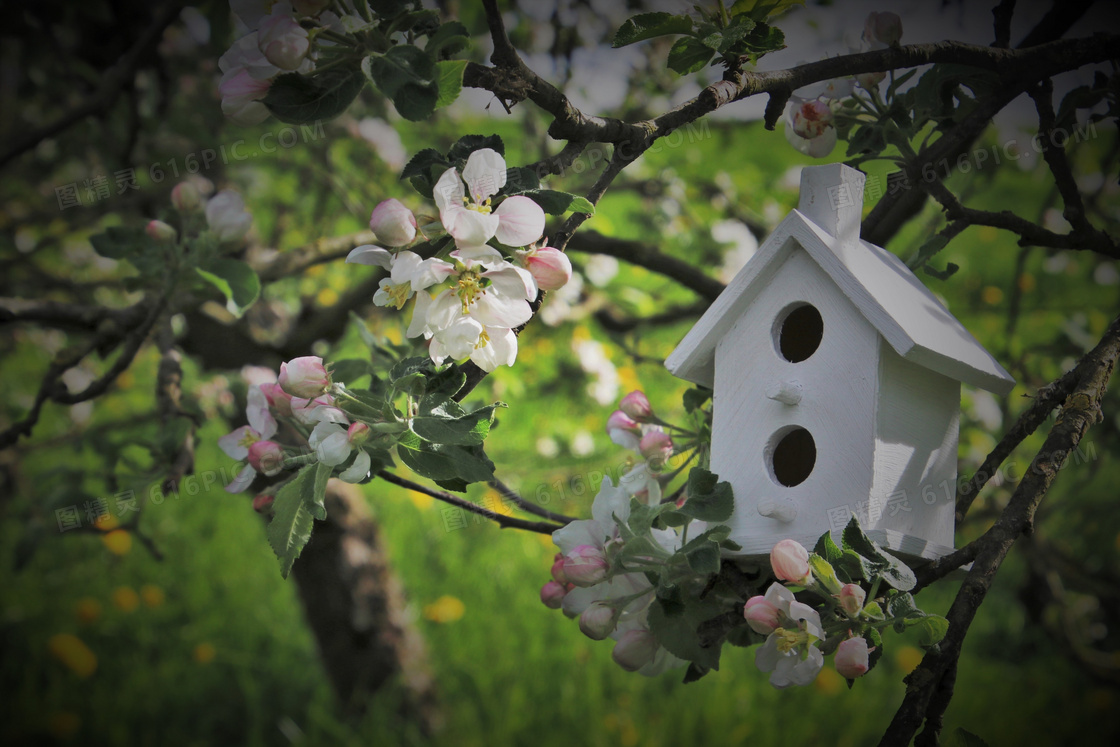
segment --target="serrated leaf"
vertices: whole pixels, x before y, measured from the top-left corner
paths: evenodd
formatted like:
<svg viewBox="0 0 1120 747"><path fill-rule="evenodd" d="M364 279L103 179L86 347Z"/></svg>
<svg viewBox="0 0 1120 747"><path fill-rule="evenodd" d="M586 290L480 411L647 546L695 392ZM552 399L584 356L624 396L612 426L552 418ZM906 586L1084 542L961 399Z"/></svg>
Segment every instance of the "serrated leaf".
<svg viewBox="0 0 1120 747"><path fill-rule="evenodd" d="M547 214L560 215L570 211L594 215L595 211L594 205L584 198L570 193L560 191L544 189L531 189L521 191L515 194L528 197L538 204Z"/></svg>
<svg viewBox="0 0 1120 747"><path fill-rule="evenodd" d="M700 665L695 662L690 662L681 684L688 684L696 681L700 679L710 672L708 668Z"/></svg>
<svg viewBox="0 0 1120 747"><path fill-rule="evenodd" d="M422 150L410 159L402 171L400 178L402 180L414 177L430 178L430 169L433 165L442 171L450 168L451 164L440 152L433 148L427 148Z"/></svg>
<svg viewBox="0 0 1120 747"><path fill-rule="evenodd" d="M256 301L260 294L260 281L258 276L247 263L235 259L221 258L210 262L206 269L195 268L198 275L222 292L227 300L226 307L229 312L239 317Z"/></svg>
<svg viewBox="0 0 1120 747"><path fill-rule="evenodd" d="M988 747L988 743L981 737L960 727L959 727L952 732L947 743L948 747Z"/></svg>
<svg viewBox="0 0 1120 747"><path fill-rule="evenodd" d="M730 13L735 16L744 14L756 21L762 21L771 16L785 11L794 6L804 4L806 0L738 0L730 7Z"/></svg>
<svg viewBox="0 0 1120 747"><path fill-rule="evenodd" d="M274 79L263 102L273 115L287 124L303 124L336 117L348 108L364 86L365 78L358 68L341 67L310 75L295 73L284 73Z"/></svg>
<svg viewBox="0 0 1120 747"><path fill-rule="evenodd" d="M813 551L830 563L835 563L839 561L843 554L842 550L837 546L831 536L831 532L825 532L818 540Z"/></svg>
<svg viewBox="0 0 1120 747"><path fill-rule="evenodd" d="M437 74L438 96L435 104L436 108L447 106L454 102L461 93L464 73L467 65L467 60L448 60L436 62Z"/></svg>
<svg viewBox="0 0 1120 747"><path fill-rule="evenodd" d="M690 472L688 480L688 500L677 510L695 519L707 522L723 522L730 518L734 507L732 489L729 483L719 481L717 476L709 471L695 466Z"/></svg>
<svg viewBox="0 0 1120 747"><path fill-rule="evenodd" d="M686 560L690 569L695 573L704 575L718 573L720 568L720 553L718 544L714 542L708 542L685 553Z"/></svg>
<svg viewBox="0 0 1120 747"><path fill-rule="evenodd" d="M813 572L814 577L832 594L839 594L841 589L842 585L831 563L819 554L814 552L809 555L809 564Z"/></svg>
<svg viewBox="0 0 1120 747"><path fill-rule="evenodd" d="M670 49L667 63L669 68L682 75L692 73L703 69L713 56L715 52L693 37L684 37L676 41Z"/></svg>
<svg viewBox="0 0 1120 747"><path fill-rule="evenodd" d="M429 35L424 50L428 54L434 59L445 59L470 46L470 35L466 27L460 21L451 21L441 25L437 30Z"/></svg>
<svg viewBox="0 0 1120 747"><path fill-rule="evenodd" d="M939 643L947 633L949 624L945 618L935 615L928 615L917 620L910 628L918 633L918 645L929 647Z"/></svg>
<svg viewBox="0 0 1120 747"><path fill-rule="evenodd" d="M415 374L419 372L425 372L431 369L432 363L429 357L425 356L413 356L402 360L397 363L390 369L388 377L390 381L395 383Z"/></svg>
<svg viewBox="0 0 1120 747"><path fill-rule="evenodd" d="M358 379L371 374L373 370L370 361L362 359L345 359L333 363L329 365L330 374L333 381L349 384Z"/></svg>
<svg viewBox="0 0 1120 747"><path fill-rule="evenodd" d="M412 430L422 438L432 443L464 445L482 444L489 433L495 409L506 406L502 402L456 417L442 406L431 410L428 415L414 417L412 421Z"/></svg>
<svg viewBox="0 0 1120 747"><path fill-rule="evenodd" d="M667 615L660 602L655 602L650 605L647 619L649 627L662 646L675 656L698 664L709 669L718 670L721 650L722 646L701 647L697 628L704 622L720 615L725 611L713 602L689 599L686 604L682 613L674 616Z"/></svg>
<svg viewBox="0 0 1120 747"><path fill-rule="evenodd" d="M466 160L471 153L480 149L489 148L504 156L505 152L504 143L498 135L467 135L462 137L452 145L447 155L449 160L453 163Z"/></svg>
<svg viewBox="0 0 1120 747"><path fill-rule="evenodd" d="M698 387L686 390L682 398L684 407L686 412L690 413L694 412L705 404L711 397L712 391L704 387Z"/></svg>
<svg viewBox="0 0 1120 747"><path fill-rule="evenodd" d="M295 561L310 538L315 515L326 517L322 496L332 468L319 462L304 468L277 492L273 504L273 515L266 532L270 545L279 559L282 576L286 579Z"/></svg>
<svg viewBox="0 0 1120 747"><path fill-rule="evenodd" d="M397 444L397 454L403 463L419 475L438 481L451 481L460 480L465 483L484 482L492 478L494 473L494 465L478 447L468 447L446 444L435 444L425 441L412 431L405 432Z"/></svg>
<svg viewBox="0 0 1120 747"><path fill-rule="evenodd" d="M624 22L615 33L612 42L614 49L659 36L674 34L687 34L692 30L693 24L692 18L686 14L676 15L664 12L651 12L637 15Z"/></svg>
<svg viewBox="0 0 1120 747"><path fill-rule="evenodd" d="M373 54L362 61L362 69L382 93L393 101L395 107L402 117L411 121L420 121L430 116L436 105L439 97L439 85L437 77L436 65L432 58L416 47L402 44L391 48L383 55Z"/></svg>

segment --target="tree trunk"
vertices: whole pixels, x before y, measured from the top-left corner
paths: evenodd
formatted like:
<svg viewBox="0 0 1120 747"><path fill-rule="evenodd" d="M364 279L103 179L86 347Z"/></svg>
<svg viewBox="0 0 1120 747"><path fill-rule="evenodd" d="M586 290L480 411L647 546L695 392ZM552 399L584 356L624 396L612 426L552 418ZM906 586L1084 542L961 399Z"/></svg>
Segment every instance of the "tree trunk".
<svg viewBox="0 0 1120 747"><path fill-rule="evenodd" d="M370 697L396 673L401 674L404 696L401 715L417 723L426 735L440 727L434 683L428 668L424 642L407 614L404 593L379 542L376 526L359 488L331 478L325 495L328 520L316 523L312 537L292 569L308 621L316 639L325 670L340 701L351 715L361 715Z"/></svg>

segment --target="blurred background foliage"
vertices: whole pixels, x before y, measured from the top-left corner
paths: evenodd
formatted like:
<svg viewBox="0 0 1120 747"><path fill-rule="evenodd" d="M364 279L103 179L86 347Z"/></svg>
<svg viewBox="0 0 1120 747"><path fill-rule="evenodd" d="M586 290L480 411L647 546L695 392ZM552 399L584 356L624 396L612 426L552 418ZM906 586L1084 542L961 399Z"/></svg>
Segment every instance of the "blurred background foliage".
<svg viewBox="0 0 1120 747"><path fill-rule="evenodd" d="M233 326L214 299L174 320L184 356L184 402L200 420L195 481L157 504L144 498L160 474L167 435L152 410L158 351L146 348L103 398L70 407L48 405L33 435L0 454L0 740L6 743L167 744L566 744L611 745L871 743L904 693L901 679L922 656L918 647L889 643L883 666L850 690L829 666L809 688L776 692L753 666L753 651L729 648L721 671L683 687L676 673L649 680L624 673L610 661L609 645L593 643L536 598L555 551L549 539L458 518L428 497L375 482L363 488L426 642L446 724L431 738L398 714L399 687L383 690L358 721L333 700L292 583L282 581L249 498L221 491L233 468L214 443L237 420L245 388L238 369L312 353L340 359L363 354L352 310L373 333L401 342L400 316L369 305L371 269L335 260L269 283L247 318ZM369 88L340 119L300 130L272 120L252 129L228 125L217 104L216 61L235 33L225 2L186 7L111 102L6 163L0 186L0 295L123 307L136 300L128 267L96 256L87 238L110 224L138 224L167 213L169 190L192 170L216 187L240 190L255 218L246 259L260 266L323 238L361 232L375 203L394 195L419 212L435 211L397 178L407 157L426 146L444 150L463 133L501 134L511 165L548 155L547 121L525 104L506 115L498 101L471 92L426 123L405 123ZM1114 391L1101 424L1063 471L1039 513L1037 532L1013 551L967 642L945 733L960 725L995 744L1113 743L1120 736L1118 647L1120 522L1115 503L1118 416ZM698 315L698 296L665 276L605 256L576 251L577 281L551 297L522 336L518 364L488 377L476 396L509 401L487 446L501 478L549 509L582 516L590 503L589 474L617 474L626 457L602 432L606 417L622 394L640 387L669 419L680 418L683 385L660 364ZM974 470L1036 389L1063 372L1097 341L1116 312L1120 279L1115 263L1091 254L1024 249L995 229L970 228L937 257L961 268L951 279L923 279L1020 382L1005 399L965 391L960 474ZM796 201L797 172L807 160L758 122L731 117L705 121L640 159L604 198L588 229L654 247L726 282ZM7 3L3 6L0 126L9 145L85 101L154 15L148 2ZM600 112L631 118L662 110L686 81L664 70L659 43L628 50L629 82L581 79L624 12L578 3L564 12L509 11L512 37L542 74L601 104ZM1046 168L1037 158L954 176L948 184L977 206L1053 222L1060 213ZM0 329L0 425L6 427L26 414L44 369L74 333L29 324ZM1116 128L1109 122L1071 151L1079 177L1102 182L1098 198L1117 211ZM1040 432L1015 452L1013 475L989 486L958 533L958 546L988 528L1043 438ZM940 211L929 205L888 246L904 259L941 224ZM599 167L592 150L549 186L581 194ZM476 37L472 59L486 59L485 23L474 3L448 3ZM955 589L952 581L923 592L925 610L944 613ZM68 375L71 391L108 368L111 353ZM143 511L135 527L112 530L135 517L117 501L131 491ZM83 527L61 532L56 510L74 507ZM62 209L56 189L76 184L83 204ZM885 189L889 165L876 161L866 171ZM113 175L132 169L136 188L121 188ZM110 517L91 526L101 499ZM497 505L476 485L470 498ZM1002 145L994 130L979 146Z"/></svg>

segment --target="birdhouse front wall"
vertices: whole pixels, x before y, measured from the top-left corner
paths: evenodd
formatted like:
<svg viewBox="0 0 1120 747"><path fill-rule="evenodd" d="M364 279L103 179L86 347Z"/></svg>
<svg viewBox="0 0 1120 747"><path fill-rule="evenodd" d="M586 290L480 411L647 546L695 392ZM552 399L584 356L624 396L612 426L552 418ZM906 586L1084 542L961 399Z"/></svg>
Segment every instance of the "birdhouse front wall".
<svg viewBox="0 0 1120 747"><path fill-rule="evenodd" d="M900 549L909 554L925 557L936 557L952 549L954 542L954 522L961 382L904 359L882 339L879 357L879 394L875 456L875 472L867 513L870 527L900 533Z"/></svg>
<svg viewBox="0 0 1120 747"><path fill-rule="evenodd" d="M879 334L805 250L791 237L781 249L786 259L774 262L771 278L760 278L760 289L715 348L714 409L711 469L734 487L735 503L731 538L743 546L742 554L767 553L778 539L791 537L810 544L831 527L830 508L868 501L874 477Z"/></svg>

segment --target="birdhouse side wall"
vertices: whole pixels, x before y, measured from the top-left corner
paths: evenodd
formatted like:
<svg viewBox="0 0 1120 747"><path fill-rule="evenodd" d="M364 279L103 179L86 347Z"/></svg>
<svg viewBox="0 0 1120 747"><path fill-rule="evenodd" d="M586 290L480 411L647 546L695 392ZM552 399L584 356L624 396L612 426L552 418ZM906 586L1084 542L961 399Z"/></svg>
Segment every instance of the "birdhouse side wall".
<svg viewBox="0 0 1120 747"><path fill-rule="evenodd" d="M830 528L831 508L867 499L872 485L879 348L879 335L816 262L791 238L782 251L787 255L771 278L716 346L712 454L711 469L734 487L735 511L730 523L733 539L743 545L742 555L768 552L775 542L786 537L814 540ZM818 346L806 359L791 363L780 350L782 321L792 310L809 304L819 312L822 323ZM775 473L776 452L785 436L800 428L809 431L816 455L807 477L792 487L781 483Z"/></svg>
<svg viewBox="0 0 1120 747"><path fill-rule="evenodd" d="M871 527L897 532L944 547L953 548L960 399L960 382L901 358L886 342L881 341L879 358L879 384L874 466L875 472L868 513ZM913 552L930 558L938 552Z"/></svg>

